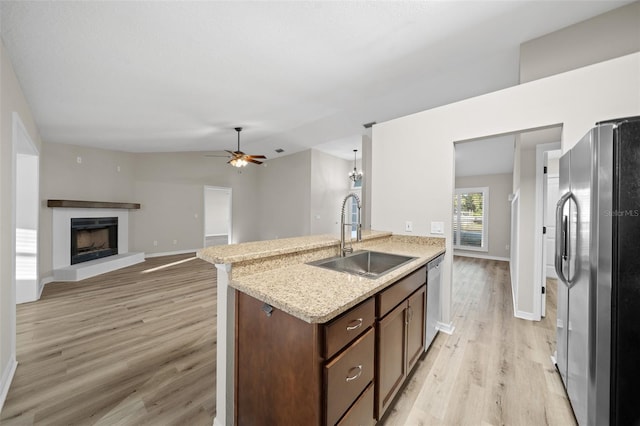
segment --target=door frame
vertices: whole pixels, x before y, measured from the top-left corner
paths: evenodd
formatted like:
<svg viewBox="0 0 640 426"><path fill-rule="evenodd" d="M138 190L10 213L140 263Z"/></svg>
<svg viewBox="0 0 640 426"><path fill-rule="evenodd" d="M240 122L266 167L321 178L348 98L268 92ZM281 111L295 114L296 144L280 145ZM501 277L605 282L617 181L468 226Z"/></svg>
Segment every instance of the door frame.
<svg viewBox="0 0 640 426"><path fill-rule="evenodd" d="M206 230L207 216L207 191L210 190L222 191L228 193L229 197L229 217L227 235L227 244L232 244L233 238L232 234L233 224L233 193L231 187L223 187L219 186L205 185L203 189L203 233L203 247L206 247L207 229Z"/></svg>
<svg viewBox="0 0 640 426"><path fill-rule="evenodd" d="M541 297L534 297L534 320L540 321L546 310L546 265L544 259L544 237L543 230L546 201L544 194L544 172L546 152L561 149L561 142L540 144L536 145L536 184L535 191L534 250L534 273L533 286L534 296L537 292Z"/></svg>

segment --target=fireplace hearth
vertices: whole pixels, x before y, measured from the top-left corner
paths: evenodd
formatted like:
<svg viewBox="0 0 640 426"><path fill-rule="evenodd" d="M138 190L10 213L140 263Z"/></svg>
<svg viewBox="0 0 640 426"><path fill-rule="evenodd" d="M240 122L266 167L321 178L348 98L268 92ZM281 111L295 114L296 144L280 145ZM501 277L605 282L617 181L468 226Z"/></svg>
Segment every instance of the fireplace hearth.
<svg viewBox="0 0 640 426"><path fill-rule="evenodd" d="M98 218L71 218L71 265L114 255L118 254L118 217L102 217Z"/></svg>

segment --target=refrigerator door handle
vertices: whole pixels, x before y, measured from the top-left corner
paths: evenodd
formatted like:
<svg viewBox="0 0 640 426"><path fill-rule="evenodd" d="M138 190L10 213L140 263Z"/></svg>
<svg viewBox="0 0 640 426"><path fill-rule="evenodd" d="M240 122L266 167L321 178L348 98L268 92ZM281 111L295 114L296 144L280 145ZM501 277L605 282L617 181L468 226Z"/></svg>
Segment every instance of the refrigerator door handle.
<svg viewBox="0 0 640 426"><path fill-rule="evenodd" d="M563 212L565 204L571 199L575 200L574 196L570 191L561 196L556 206L556 222L555 253L555 270L560 280L568 286L572 285L573 281L564 275L563 268L563 261L567 261L570 255L569 250L569 228L567 219Z"/></svg>

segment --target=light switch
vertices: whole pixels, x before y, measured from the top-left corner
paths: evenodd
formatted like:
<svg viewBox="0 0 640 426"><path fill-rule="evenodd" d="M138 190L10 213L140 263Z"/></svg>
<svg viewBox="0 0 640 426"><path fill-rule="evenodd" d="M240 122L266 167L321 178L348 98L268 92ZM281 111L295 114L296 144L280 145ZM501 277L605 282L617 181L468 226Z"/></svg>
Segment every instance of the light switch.
<svg viewBox="0 0 640 426"><path fill-rule="evenodd" d="M431 222L431 234L444 234L444 222Z"/></svg>

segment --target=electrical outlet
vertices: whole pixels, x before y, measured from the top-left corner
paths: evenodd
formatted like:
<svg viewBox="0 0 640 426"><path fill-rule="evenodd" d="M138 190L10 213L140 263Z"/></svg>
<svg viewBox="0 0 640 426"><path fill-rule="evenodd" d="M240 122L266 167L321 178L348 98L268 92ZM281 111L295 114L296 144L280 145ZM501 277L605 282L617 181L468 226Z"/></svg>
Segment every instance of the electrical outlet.
<svg viewBox="0 0 640 426"><path fill-rule="evenodd" d="M509 250L510 249L510 245L508 243L505 247L505 250Z"/></svg>
<svg viewBox="0 0 640 426"><path fill-rule="evenodd" d="M158 246L158 241L156 240L154 240L153 243L154 246Z"/></svg>
<svg viewBox="0 0 640 426"><path fill-rule="evenodd" d="M175 246L178 242L179 241L174 239L173 242L173 243Z"/></svg>
<svg viewBox="0 0 640 426"><path fill-rule="evenodd" d="M78 164L81 164L82 162L82 158L81 156L77 156L77 159L76 160Z"/></svg>
<svg viewBox="0 0 640 426"><path fill-rule="evenodd" d="M408 232L413 232L413 226L411 221L406 221L405 224L405 231Z"/></svg>

